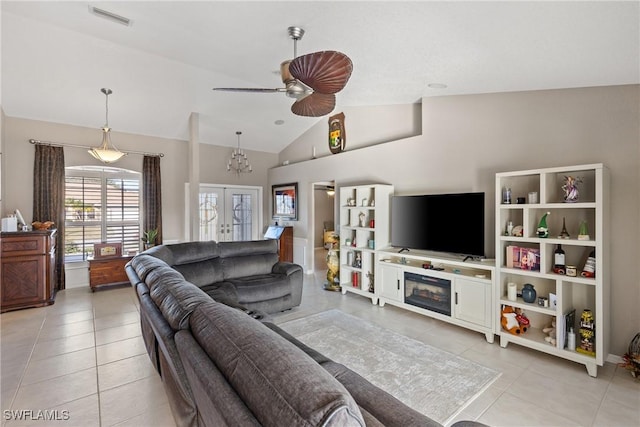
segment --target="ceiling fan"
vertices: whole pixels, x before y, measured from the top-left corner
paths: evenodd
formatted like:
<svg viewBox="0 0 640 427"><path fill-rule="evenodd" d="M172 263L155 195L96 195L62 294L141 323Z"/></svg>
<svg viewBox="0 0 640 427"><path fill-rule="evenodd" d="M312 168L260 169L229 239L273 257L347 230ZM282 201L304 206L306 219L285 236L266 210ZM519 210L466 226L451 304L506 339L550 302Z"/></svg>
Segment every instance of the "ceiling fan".
<svg viewBox="0 0 640 427"><path fill-rule="evenodd" d="M302 39L305 32L301 27L288 27L288 33L294 42L294 59L282 62L280 68L281 78L286 87L282 88L213 88L214 91L250 92L261 93L285 92L287 96L296 99L291 108L292 112L297 115L311 117L318 117L328 114L334 109L336 100L335 94L343 89L351 76L353 67L352 62L345 54L335 51L320 51L297 57L297 41Z"/></svg>

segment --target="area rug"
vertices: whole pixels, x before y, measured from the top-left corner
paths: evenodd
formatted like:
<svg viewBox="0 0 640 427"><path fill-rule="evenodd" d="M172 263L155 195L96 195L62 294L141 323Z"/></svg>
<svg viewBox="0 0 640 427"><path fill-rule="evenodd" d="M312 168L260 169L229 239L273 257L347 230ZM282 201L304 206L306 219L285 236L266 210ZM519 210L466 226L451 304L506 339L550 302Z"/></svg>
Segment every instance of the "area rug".
<svg viewBox="0 0 640 427"><path fill-rule="evenodd" d="M443 424L452 419L499 377L500 373L454 354L435 348L339 310L334 309L303 318L285 322L279 326L303 342L336 362L343 364L414 409Z"/></svg>

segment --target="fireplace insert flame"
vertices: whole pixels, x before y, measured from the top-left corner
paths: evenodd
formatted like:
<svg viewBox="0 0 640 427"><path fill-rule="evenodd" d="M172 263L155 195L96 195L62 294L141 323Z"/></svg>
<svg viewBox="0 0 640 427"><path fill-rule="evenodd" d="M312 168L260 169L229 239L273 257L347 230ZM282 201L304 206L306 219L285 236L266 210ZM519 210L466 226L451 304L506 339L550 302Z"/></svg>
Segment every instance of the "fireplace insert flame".
<svg viewBox="0 0 640 427"><path fill-rule="evenodd" d="M405 272L404 274L405 292L405 303L442 314L451 316L451 280Z"/></svg>

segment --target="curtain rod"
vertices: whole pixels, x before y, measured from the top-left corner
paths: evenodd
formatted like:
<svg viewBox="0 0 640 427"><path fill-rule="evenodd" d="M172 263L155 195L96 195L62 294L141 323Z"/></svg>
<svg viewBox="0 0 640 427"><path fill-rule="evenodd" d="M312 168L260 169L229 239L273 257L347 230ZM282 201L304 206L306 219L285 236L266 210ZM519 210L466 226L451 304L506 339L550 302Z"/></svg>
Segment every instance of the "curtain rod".
<svg viewBox="0 0 640 427"><path fill-rule="evenodd" d="M75 148L90 149L94 147L65 143L54 142L48 141L44 141L33 139L29 139L29 143L34 144L47 145L54 146L71 147ZM159 157L164 157L164 153L152 153L136 151L124 150L119 150L126 154L134 154Z"/></svg>

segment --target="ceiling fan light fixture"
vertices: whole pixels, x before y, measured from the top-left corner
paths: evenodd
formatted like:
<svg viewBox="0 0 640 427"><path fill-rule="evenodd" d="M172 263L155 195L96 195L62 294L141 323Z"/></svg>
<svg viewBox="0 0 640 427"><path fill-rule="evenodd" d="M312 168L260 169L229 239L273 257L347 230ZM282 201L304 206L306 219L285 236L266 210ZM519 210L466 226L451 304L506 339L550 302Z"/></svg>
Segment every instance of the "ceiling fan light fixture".
<svg viewBox="0 0 640 427"><path fill-rule="evenodd" d="M93 148L87 151L96 159L104 163L113 163L117 161L126 154L117 149L111 142L110 133L111 130L108 124L108 96L113 93L110 89L102 88L101 91L106 97L106 119L105 124L102 129L102 142L100 146Z"/></svg>

